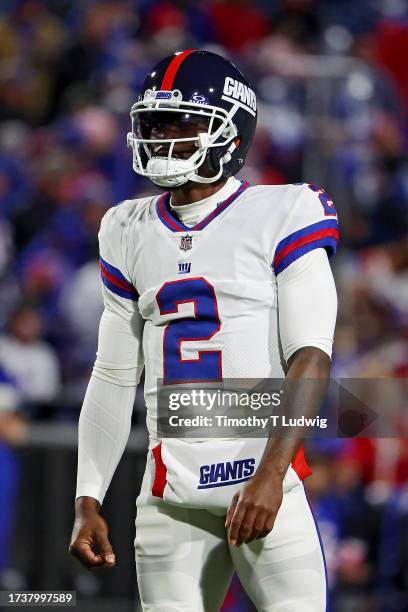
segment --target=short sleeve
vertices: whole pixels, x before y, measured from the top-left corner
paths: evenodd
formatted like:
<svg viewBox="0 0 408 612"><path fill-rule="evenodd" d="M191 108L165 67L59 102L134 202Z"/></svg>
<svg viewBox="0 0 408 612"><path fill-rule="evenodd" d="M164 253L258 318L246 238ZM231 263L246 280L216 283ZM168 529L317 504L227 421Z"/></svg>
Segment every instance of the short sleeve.
<svg viewBox="0 0 408 612"><path fill-rule="evenodd" d="M108 209L102 220L101 226L98 237L99 238L100 266L102 281L107 291L127 300L137 301L138 294L128 275L125 264L125 255L126 247L124 223L121 222L119 206Z"/></svg>
<svg viewBox="0 0 408 612"><path fill-rule="evenodd" d="M279 274L295 261L305 254L317 248L324 248L329 257L335 254L339 238L338 218L334 204L331 198L323 189L311 184L304 184L297 187L296 191L286 204L285 211L285 216L273 256L273 267L275 275Z"/></svg>

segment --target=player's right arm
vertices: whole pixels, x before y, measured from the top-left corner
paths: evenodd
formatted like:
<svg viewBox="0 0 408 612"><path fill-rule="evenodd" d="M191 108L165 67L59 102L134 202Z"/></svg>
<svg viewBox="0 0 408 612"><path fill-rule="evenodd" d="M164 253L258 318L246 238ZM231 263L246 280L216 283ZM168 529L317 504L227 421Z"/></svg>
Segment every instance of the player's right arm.
<svg viewBox="0 0 408 612"><path fill-rule="evenodd" d="M137 294L129 279L129 275L126 269L126 226L121 219L123 214L119 206L108 211L102 222L99 238L103 287L104 311L100 320L97 356L80 415L78 433L78 464L75 509L75 520L69 549L71 554L79 559L89 569L97 567L112 567L115 563L115 556L108 538L108 528L105 520L100 514L102 502L123 452L130 433L131 419L136 389L143 367L142 339L143 323L137 307Z"/></svg>

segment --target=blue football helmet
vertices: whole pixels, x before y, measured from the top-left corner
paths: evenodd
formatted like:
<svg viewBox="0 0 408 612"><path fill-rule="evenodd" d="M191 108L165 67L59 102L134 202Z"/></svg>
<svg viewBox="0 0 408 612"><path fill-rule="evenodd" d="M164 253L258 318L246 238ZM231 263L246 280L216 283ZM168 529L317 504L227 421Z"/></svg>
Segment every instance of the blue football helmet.
<svg viewBox="0 0 408 612"><path fill-rule="evenodd" d="M189 181L200 183L213 183L221 178L235 175L243 165L254 134L257 118L257 106L255 93L244 76L231 62L216 54L200 50L188 50L176 53L164 59L148 74L137 102L131 108L132 131L128 135L128 145L133 149L133 168L137 173L146 177L159 186L173 188L179 187ZM196 126L191 137L158 138L159 126L164 124L182 126L187 124ZM173 156L176 143L194 144L194 151L188 159ZM201 176L198 172L205 160L207 163L206 176Z"/></svg>

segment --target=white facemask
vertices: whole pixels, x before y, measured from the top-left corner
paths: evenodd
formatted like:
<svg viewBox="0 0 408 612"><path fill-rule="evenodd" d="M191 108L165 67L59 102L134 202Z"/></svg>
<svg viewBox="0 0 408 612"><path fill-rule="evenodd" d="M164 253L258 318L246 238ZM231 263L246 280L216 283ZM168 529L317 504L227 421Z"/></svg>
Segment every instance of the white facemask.
<svg viewBox="0 0 408 612"><path fill-rule="evenodd" d="M133 130L128 135L128 145L133 149L133 168L139 174L148 178L157 185L163 187L176 187L184 184L188 181L200 183L211 183L219 179L222 175L224 166L231 158L231 154L236 148L237 129L232 120L238 109L238 105L233 105L229 113L222 108L203 104L182 102L180 93L175 90L172 94L172 98L164 101L156 99L158 92L146 92L144 99L133 106L131 113ZM135 127L137 115L146 111L185 113L191 113L209 120L208 131L191 138L167 139L147 139L139 136ZM208 177L200 176L197 171L204 162L210 148L228 145L228 149L220 160L220 167L214 176ZM180 159L172 157L173 148L177 142L182 143L193 143L198 149L187 159ZM168 154L164 156L159 156L154 154L155 147L164 144L170 144ZM142 151L147 160L144 165L142 161ZM215 127L215 120L218 120L218 127Z"/></svg>
<svg viewBox="0 0 408 612"><path fill-rule="evenodd" d="M161 157L153 157L148 160L146 167L146 175L151 175L152 182L161 187L176 187L185 184L195 172L194 163L189 159L169 159Z"/></svg>

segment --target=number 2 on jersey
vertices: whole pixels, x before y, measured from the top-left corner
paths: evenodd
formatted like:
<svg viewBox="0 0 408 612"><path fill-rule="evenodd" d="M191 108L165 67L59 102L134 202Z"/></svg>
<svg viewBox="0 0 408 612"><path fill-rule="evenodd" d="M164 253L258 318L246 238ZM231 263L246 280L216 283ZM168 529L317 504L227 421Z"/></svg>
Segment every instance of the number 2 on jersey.
<svg viewBox="0 0 408 612"><path fill-rule="evenodd" d="M330 197L325 191L325 190L313 184L308 184L308 186L312 191L316 192L321 203L323 207L325 216L336 216L337 214L333 201Z"/></svg>
<svg viewBox="0 0 408 612"><path fill-rule="evenodd" d="M217 300L213 286L201 277L169 282L165 283L158 292L156 297L161 315L179 313L179 304L188 303L194 303L194 317L184 317L170 321L166 326L163 339L163 374L164 384L172 384L184 382L218 381L222 379L221 350L199 350L197 359L183 359L181 353L182 343L188 341L203 341L210 340L220 329L220 321L218 313Z"/></svg>

